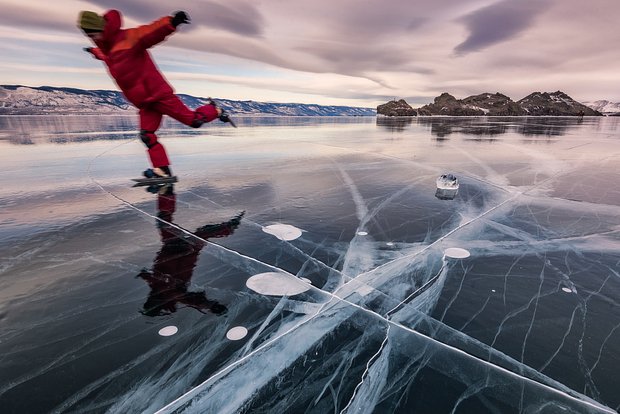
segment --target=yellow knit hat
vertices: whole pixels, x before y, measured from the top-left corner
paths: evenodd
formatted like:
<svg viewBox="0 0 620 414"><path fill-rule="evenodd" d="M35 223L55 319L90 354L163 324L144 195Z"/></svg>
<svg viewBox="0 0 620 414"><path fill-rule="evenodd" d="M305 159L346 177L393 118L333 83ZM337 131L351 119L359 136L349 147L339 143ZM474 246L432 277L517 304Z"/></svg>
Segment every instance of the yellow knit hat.
<svg viewBox="0 0 620 414"><path fill-rule="evenodd" d="M78 18L78 25L83 31L88 32L100 32L104 30L105 24L105 19L101 16L94 12L90 11L81 11Z"/></svg>

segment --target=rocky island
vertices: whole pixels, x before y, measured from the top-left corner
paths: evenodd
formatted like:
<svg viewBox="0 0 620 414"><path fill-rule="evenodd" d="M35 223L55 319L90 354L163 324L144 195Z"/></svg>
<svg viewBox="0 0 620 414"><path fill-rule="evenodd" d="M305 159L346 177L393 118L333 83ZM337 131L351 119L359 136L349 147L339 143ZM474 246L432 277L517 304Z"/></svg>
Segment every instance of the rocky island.
<svg viewBox="0 0 620 414"><path fill-rule="evenodd" d="M561 91L551 93L545 92L535 92L516 102L507 96L500 93L485 93L468 97L460 100L447 93L443 93L434 99L434 102L415 109L408 104L402 99L398 101L394 100L377 107L377 115L388 116L432 116L436 115L455 116L600 116L604 114L576 101Z"/></svg>
<svg viewBox="0 0 620 414"><path fill-rule="evenodd" d="M398 101L394 100L382 105L377 106L377 114L388 116L417 116L416 110L411 107L403 98Z"/></svg>

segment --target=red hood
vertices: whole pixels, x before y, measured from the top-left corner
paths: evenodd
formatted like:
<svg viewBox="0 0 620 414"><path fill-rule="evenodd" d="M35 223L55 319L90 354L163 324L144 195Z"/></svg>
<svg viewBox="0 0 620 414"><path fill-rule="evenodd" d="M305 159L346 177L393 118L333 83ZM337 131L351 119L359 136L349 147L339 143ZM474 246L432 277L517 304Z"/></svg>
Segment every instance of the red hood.
<svg viewBox="0 0 620 414"><path fill-rule="evenodd" d="M117 10L110 10L103 15L106 22L102 36L100 41L96 42L98 47L107 54L110 50L116 38L121 32L122 18L121 13Z"/></svg>

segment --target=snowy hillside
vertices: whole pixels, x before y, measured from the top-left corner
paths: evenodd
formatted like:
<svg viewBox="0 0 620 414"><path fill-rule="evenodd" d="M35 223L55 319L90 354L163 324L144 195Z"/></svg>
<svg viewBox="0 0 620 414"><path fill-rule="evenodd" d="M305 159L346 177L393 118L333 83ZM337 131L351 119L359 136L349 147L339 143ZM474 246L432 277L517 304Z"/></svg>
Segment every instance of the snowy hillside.
<svg viewBox="0 0 620 414"><path fill-rule="evenodd" d="M610 115L620 113L620 103L616 103L605 100L599 100L595 101L582 102L583 104L606 115Z"/></svg>
<svg viewBox="0 0 620 414"><path fill-rule="evenodd" d="M14 114L29 115L52 114L95 114L134 113L135 109L126 101L121 93L117 91L99 90L86 90L70 88L45 87L32 87L16 85L0 85L0 113L5 115ZM213 98L233 115L249 115L262 116L266 115L289 116L375 116L375 110L371 108L340 106L327 106L307 104L287 103L270 103L251 101L236 101ZM207 98L196 97L188 95L178 95L191 109L207 103Z"/></svg>
<svg viewBox="0 0 620 414"><path fill-rule="evenodd" d="M120 93L109 91L89 91L77 89L44 87L34 88L19 86L11 86L1 85L0 90L0 114L38 114L61 113L106 113L127 111L130 107Z"/></svg>

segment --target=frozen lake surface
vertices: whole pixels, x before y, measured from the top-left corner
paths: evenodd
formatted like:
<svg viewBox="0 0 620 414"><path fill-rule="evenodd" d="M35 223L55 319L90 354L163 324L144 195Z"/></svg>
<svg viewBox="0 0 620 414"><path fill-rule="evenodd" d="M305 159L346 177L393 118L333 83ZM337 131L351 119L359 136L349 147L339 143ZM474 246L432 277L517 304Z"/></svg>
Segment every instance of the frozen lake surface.
<svg viewBox="0 0 620 414"><path fill-rule="evenodd" d="M167 122L161 134L180 182L161 188L132 188L132 182L148 164L144 147L136 135L135 117L0 117L0 158L4 177L0 199L0 407L3 413L459 413L614 413L620 408L620 128L619 118L426 118L403 120L364 118L239 118L239 129L213 124L196 131ZM448 172L458 178L458 192L446 197L437 192L436 179Z"/></svg>

